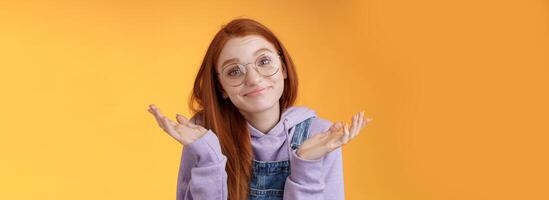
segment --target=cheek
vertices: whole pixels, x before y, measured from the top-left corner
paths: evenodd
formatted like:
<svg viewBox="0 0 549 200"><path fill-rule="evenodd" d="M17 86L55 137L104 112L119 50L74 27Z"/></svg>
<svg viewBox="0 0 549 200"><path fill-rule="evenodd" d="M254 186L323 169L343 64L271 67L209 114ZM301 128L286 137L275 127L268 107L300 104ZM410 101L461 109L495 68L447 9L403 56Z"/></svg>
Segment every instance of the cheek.
<svg viewBox="0 0 549 200"><path fill-rule="evenodd" d="M239 87L230 87L225 89L226 93L229 97L233 97L238 96L240 92Z"/></svg>
<svg viewBox="0 0 549 200"><path fill-rule="evenodd" d="M272 81L273 81L274 91L277 96L281 96L282 92L283 94L284 86L284 79L282 75L276 77L274 77Z"/></svg>
<svg viewBox="0 0 549 200"><path fill-rule="evenodd" d="M222 94L223 93L229 97L233 96L239 92L239 87L234 87L226 85L222 83L221 83L223 90Z"/></svg>

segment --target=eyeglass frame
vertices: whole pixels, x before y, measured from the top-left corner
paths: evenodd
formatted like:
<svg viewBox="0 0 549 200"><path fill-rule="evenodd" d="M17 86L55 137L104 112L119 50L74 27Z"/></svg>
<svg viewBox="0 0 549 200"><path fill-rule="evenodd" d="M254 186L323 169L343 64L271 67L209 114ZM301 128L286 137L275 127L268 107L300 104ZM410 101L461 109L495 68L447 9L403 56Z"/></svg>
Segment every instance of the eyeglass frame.
<svg viewBox="0 0 549 200"><path fill-rule="evenodd" d="M276 73L275 71L272 75L267 76L260 73L257 67L257 61L263 54L257 57L255 61L252 63L250 62L245 64L239 63L234 63L228 64L222 67L221 72L222 73L216 72L216 74L221 77L220 78L221 80L225 80L222 78L222 74L227 67L234 64L241 65L247 70L244 76L245 76L242 82L236 85L234 85L228 84L233 87L237 87L241 85L245 82L248 71L246 67L250 64L253 64L253 68L255 69L257 73L264 77L269 77L273 76L278 73L281 67L283 62L281 58L285 57L279 52L275 55L279 58L281 66L278 66Z"/></svg>

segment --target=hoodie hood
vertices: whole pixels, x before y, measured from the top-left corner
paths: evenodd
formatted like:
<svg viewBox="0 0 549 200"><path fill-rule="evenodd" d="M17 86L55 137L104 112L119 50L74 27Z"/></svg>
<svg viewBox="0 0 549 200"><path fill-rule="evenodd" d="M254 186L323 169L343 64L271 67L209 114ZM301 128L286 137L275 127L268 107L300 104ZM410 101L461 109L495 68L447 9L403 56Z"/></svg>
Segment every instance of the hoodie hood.
<svg viewBox="0 0 549 200"><path fill-rule="evenodd" d="M311 117L315 117L317 116L315 111L307 107L301 106L293 106L286 109L281 115L279 122L267 133L263 133L255 128L251 124L247 123L248 127L250 130L252 138L259 138L267 136L272 137L279 137L283 135L285 137L289 129L294 126L302 122Z"/></svg>

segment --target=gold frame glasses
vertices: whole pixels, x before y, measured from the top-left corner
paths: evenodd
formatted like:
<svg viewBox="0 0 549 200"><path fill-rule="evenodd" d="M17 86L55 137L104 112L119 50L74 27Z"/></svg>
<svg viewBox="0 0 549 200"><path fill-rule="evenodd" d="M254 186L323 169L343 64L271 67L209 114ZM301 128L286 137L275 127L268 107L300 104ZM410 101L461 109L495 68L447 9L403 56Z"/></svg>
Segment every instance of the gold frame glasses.
<svg viewBox="0 0 549 200"><path fill-rule="evenodd" d="M281 65L281 55L270 52L261 54L257 57L254 63L234 63L228 64L222 67L221 73L217 73L220 77L220 79L229 85L235 87L242 85L245 81L247 76L248 69L247 68L248 65L252 64L256 72L264 77L270 77L274 75L280 71ZM265 61L269 61L269 63L261 63ZM260 65L260 67L257 66Z"/></svg>

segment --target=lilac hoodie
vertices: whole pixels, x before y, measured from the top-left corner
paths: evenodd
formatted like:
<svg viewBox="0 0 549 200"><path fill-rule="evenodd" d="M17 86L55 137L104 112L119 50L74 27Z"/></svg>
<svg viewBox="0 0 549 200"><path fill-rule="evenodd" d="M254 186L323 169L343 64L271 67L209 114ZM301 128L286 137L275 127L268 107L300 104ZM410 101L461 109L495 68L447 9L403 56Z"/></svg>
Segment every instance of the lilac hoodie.
<svg viewBox="0 0 549 200"><path fill-rule="evenodd" d="M288 130L292 127L312 116L316 116L316 112L306 107L296 106L289 108L281 114L280 120L266 135L247 123L251 134L251 142L255 160L268 161L290 160L290 174L285 183L283 198L295 200L304 199L322 200L326 199L344 199L344 189L341 147L329 153L323 158L316 160L308 160L302 159L296 155L296 149L289 153L287 138L293 136L293 129ZM218 138L210 129L204 136L184 147L178 174L176 200L198 199L217 200L227 200L227 175L225 169L227 158L222 153ZM315 117L311 123L309 137L323 133L333 124L325 119ZM190 120L196 123L196 115Z"/></svg>

